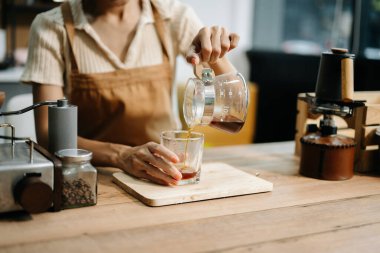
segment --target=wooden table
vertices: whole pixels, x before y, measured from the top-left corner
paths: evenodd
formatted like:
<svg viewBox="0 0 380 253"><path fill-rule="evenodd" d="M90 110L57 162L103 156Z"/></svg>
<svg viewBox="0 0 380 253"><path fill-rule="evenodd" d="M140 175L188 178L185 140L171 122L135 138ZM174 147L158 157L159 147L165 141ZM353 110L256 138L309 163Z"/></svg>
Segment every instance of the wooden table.
<svg viewBox="0 0 380 253"><path fill-rule="evenodd" d="M242 170L259 176L274 183L273 192L154 208L143 205L111 182L111 169L101 169L99 180L99 193L98 206L67 210L56 213L45 213L31 216L29 220L12 221L3 217L0 221L0 252L166 252L250 252L379 252L380 244L380 178L376 176L356 175L350 180L337 182L312 179L297 175L299 159L293 156L294 142L275 143L206 149L204 162L219 161L228 163Z"/></svg>

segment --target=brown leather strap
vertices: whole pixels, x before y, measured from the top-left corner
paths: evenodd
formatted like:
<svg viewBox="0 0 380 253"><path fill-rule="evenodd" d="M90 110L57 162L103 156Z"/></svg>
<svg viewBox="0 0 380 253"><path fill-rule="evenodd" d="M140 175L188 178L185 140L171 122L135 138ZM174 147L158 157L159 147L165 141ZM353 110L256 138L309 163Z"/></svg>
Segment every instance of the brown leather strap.
<svg viewBox="0 0 380 253"><path fill-rule="evenodd" d="M167 48L168 48L165 38L165 32L164 21L159 14L156 7L154 5L150 0L154 17L154 24L159 36L159 38L161 42L162 49L164 53L164 60L168 60L169 58L169 56Z"/></svg>
<svg viewBox="0 0 380 253"><path fill-rule="evenodd" d="M61 6L62 13L64 21L65 29L66 29L69 47L71 64L72 71L74 71L78 72L78 65L75 56L73 48L73 45L75 33L75 29L71 10L69 2L67 1L68 2L64 2Z"/></svg>

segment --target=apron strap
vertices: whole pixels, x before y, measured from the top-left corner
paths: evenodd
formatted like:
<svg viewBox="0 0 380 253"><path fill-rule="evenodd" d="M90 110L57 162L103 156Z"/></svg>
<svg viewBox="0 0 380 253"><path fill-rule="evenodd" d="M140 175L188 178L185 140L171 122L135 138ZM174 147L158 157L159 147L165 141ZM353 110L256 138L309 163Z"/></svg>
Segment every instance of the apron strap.
<svg viewBox="0 0 380 253"><path fill-rule="evenodd" d="M64 21L64 25L67 33L67 36L68 40L71 64L72 71L78 72L78 66L73 49L73 45L75 33L75 29L71 10L70 5L68 0L61 5L61 9Z"/></svg>
<svg viewBox="0 0 380 253"><path fill-rule="evenodd" d="M157 33L158 33L162 48L164 55L164 62L169 60L169 54L167 49L168 47L165 38L165 32L164 21L159 14L156 7L154 5L150 0L154 17L154 23Z"/></svg>

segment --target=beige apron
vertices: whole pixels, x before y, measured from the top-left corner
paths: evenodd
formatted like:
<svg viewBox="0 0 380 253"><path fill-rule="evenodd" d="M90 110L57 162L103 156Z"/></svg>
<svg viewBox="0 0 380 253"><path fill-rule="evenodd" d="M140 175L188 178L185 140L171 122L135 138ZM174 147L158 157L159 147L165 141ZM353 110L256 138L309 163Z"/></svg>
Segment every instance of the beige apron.
<svg viewBox="0 0 380 253"><path fill-rule="evenodd" d="M70 48L72 72L71 77L71 86L67 95L71 103L78 106L78 135L86 138L134 146L143 144L149 141L159 142L159 135L161 131L175 128L175 122L173 118L171 107L171 96L172 74L167 51L164 41L164 29L163 22L153 4L152 5L155 21L155 26L163 49L163 64L130 69L119 69L112 72L88 74L80 73L72 48L75 34L72 15L69 4L67 2L62 5L62 10Z"/></svg>

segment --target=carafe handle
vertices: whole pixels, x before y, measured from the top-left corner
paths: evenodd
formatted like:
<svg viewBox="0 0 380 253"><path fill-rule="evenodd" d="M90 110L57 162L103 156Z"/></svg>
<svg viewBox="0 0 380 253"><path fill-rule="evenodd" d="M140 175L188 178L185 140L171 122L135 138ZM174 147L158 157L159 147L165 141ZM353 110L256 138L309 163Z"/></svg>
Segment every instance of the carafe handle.
<svg viewBox="0 0 380 253"><path fill-rule="evenodd" d="M215 75L214 71L210 68L205 66L205 65L201 63L199 64L193 65L193 72L196 77L201 80L205 82L210 81L215 77Z"/></svg>

